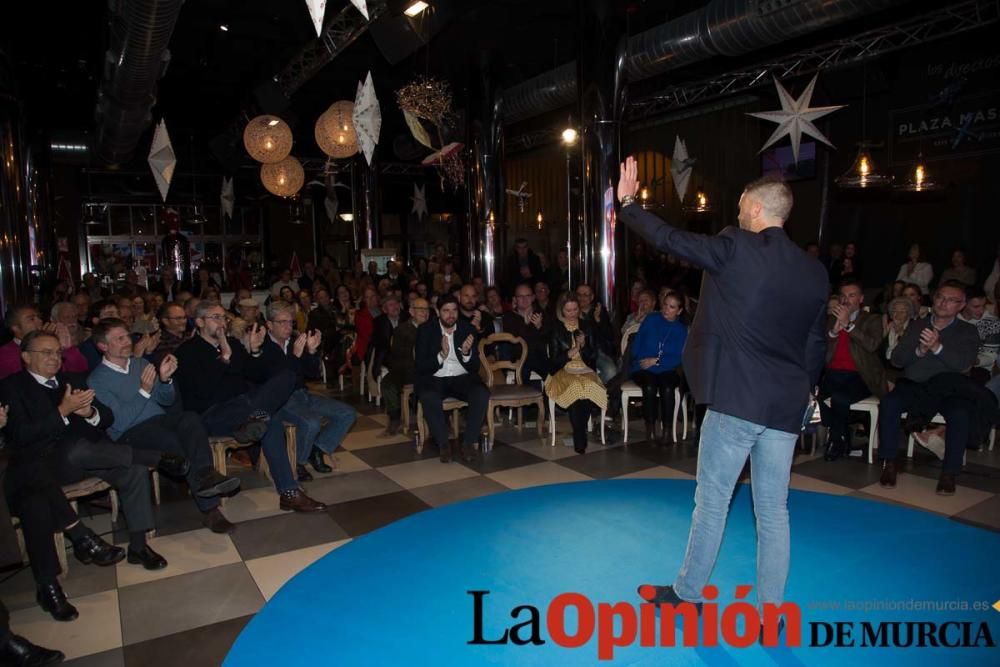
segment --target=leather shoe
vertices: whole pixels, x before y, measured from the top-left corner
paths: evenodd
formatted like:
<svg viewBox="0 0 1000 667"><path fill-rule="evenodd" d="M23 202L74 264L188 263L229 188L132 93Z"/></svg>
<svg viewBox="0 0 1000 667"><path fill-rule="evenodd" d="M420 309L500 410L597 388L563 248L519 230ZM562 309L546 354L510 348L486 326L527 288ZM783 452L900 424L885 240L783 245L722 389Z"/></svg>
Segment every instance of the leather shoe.
<svg viewBox="0 0 1000 667"><path fill-rule="evenodd" d="M216 507L202 514L202 524L214 533L221 534L226 534L231 533L235 530L236 526L232 523L223 515L218 507Z"/></svg>
<svg viewBox="0 0 1000 667"><path fill-rule="evenodd" d="M942 472L939 479L936 489L937 495L949 496L954 495L956 490L955 477L953 473Z"/></svg>
<svg viewBox="0 0 1000 667"><path fill-rule="evenodd" d="M157 468L159 472L171 477L182 478L187 475L190 470L190 462L184 457L178 454L166 453L161 456Z"/></svg>
<svg viewBox="0 0 1000 667"><path fill-rule="evenodd" d="M10 635L8 640L0 649L0 664L21 667L41 667L60 663L66 658L62 652L45 648L34 644L19 635Z"/></svg>
<svg viewBox="0 0 1000 667"><path fill-rule="evenodd" d="M141 564L146 570L158 570L167 567L167 561L160 555L150 548L147 543L140 552L136 552L130 549L128 550L127 559L130 564Z"/></svg>
<svg viewBox="0 0 1000 667"><path fill-rule="evenodd" d="M55 620L65 622L75 620L79 615L77 610L73 605L68 602L64 592L59 584L50 584L41 586L37 589L36 596L36 600L42 609L50 614Z"/></svg>
<svg viewBox="0 0 1000 667"><path fill-rule="evenodd" d="M310 498L301 490L296 490L293 495L280 494L280 501L279 506L282 511L292 511L305 513L310 512L318 512L326 510L326 505Z"/></svg>
<svg viewBox="0 0 1000 667"><path fill-rule="evenodd" d="M198 488L195 494L197 497L206 498L231 494L240 488L241 483L238 478L229 476L224 476L212 467L206 467L200 472Z"/></svg>
<svg viewBox="0 0 1000 667"><path fill-rule="evenodd" d="M637 590L639 595L643 600L657 605L664 604L668 604L675 606L685 602L694 606L698 614L701 614L703 603L687 601L681 599L670 585L665 586L653 585L640 585Z"/></svg>
<svg viewBox="0 0 1000 667"><path fill-rule="evenodd" d="M884 488L896 488L897 473L896 462L893 460L883 460L883 468L879 483Z"/></svg>
<svg viewBox="0 0 1000 667"><path fill-rule="evenodd" d="M296 469L297 481L302 482L306 482L313 481L313 477L304 465L301 464L297 464Z"/></svg>
<svg viewBox="0 0 1000 667"><path fill-rule="evenodd" d="M334 469L326 464L322 450L314 446L310 452L309 463L316 472L321 473L331 473Z"/></svg>
<svg viewBox="0 0 1000 667"><path fill-rule="evenodd" d="M843 456L846 450L846 444L843 440L830 438L826 446L824 456L824 460L830 462L835 461Z"/></svg>
<svg viewBox="0 0 1000 667"><path fill-rule="evenodd" d="M124 549L109 544L95 534L91 533L73 543L74 556L83 564L95 564L99 566L108 566L118 563L126 557Z"/></svg>
<svg viewBox="0 0 1000 667"><path fill-rule="evenodd" d="M259 442L267 431L269 419L261 417L251 417L235 429L232 435L237 442L244 443Z"/></svg>

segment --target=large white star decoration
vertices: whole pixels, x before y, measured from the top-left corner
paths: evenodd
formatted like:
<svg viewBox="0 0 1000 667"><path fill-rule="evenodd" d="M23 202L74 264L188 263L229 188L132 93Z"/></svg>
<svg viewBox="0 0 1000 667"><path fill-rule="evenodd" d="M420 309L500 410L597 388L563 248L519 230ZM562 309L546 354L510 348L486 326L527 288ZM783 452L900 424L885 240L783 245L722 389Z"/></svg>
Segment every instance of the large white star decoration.
<svg viewBox="0 0 1000 667"><path fill-rule="evenodd" d="M222 188L220 196L220 201L224 214L230 219L232 219L235 199L234 194L233 178L227 178L223 177Z"/></svg>
<svg viewBox="0 0 1000 667"><path fill-rule="evenodd" d="M693 166L697 160L690 158L688 152L685 141L676 135L673 156L671 162L671 172L674 185L680 200L683 202L690 180Z"/></svg>
<svg viewBox="0 0 1000 667"><path fill-rule="evenodd" d="M163 200L165 201L174 172L177 160L170 139L165 122L162 118L155 131L148 158L148 162Z"/></svg>
<svg viewBox="0 0 1000 667"><path fill-rule="evenodd" d="M809 106L817 76L814 76L798 99L794 99L776 78L774 80L782 109L775 111L748 113L748 115L779 124L761 149L761 153L787 134L791 140L794 162L797 164L802 133L807 134L829 146L834 146L812 122L847 105L839 105L816 107Z"/></svg>
<svg viewBox="0 0 1000 667"><path fill-rule="evenodd" d="M411 213L416 214L419 221L428 214L428 210L425 191L425 186L417 186L415 182L413 185L414 193L411 198L413 205Z"/></svg>

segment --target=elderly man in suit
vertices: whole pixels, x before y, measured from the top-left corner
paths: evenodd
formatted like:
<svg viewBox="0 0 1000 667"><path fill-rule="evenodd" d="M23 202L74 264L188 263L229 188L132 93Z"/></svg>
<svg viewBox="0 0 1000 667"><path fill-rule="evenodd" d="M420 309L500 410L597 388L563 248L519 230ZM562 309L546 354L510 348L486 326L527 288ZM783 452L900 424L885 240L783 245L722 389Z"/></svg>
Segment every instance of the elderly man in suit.
<svg viewBox="0 0 1000 667"><path fill-rule="evenodd" d="M417 329L415 347L415 373L414 388L432 436L439 447L441 463L449 462L452 455L443 405L445 398L453 397L468 403L463 443L455 445L455 455L465 461L472 460L489 401L489 391L478 375L480 361L476 344L476 332L472 323L459 317L459 306L456 298L449 294L441 297L438 302L439 319L430 319Z"/></svg>
<svg viewBox="0 0 1000 667"><path fill-rule="evenodd" d="M699 307L684 350L683 365L697 403L709 406L701 431L694 510L684 562L672 586L641 586L640 596L656 603L692 602L700 610L704 592L718 555L732 494L748 456L751 460L753 501L757 522L757 593L759 606L782 603L791 556L787 500L791 463L810 393L819 378L824 358L828 281L823 266L789 239L783 227L792 206L792 193L784 182L765 178L747 184L739 201L739 228L728 227L713 237L678 230L634 204L638 190L637 163L630 156L622 166L618 190L622 220L660 252L672 254L705 270Z"/></svg>
<svg viewBox="0 0 1000 667"><path fill-rule="evenodd" d="M883 338L882 317L865 312L861 309L864 299L862 283L849 277L839 287L839 303L831 309L827 330L826 366L820 388L820 407L824 423L830 430L825 455L826 461L834 461L849 450L848 430L851 404L873 395L881 398L886 392L885 372L878 353ZM829 407L825 401L829 397Z"/></svg>

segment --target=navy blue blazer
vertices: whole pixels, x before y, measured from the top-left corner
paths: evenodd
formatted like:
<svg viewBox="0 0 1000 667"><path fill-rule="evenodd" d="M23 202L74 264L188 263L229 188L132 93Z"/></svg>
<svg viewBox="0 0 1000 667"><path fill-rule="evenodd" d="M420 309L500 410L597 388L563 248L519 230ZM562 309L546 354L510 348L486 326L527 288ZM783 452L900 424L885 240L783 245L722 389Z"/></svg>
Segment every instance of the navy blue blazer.
<svg viewBox="0 0 1000 667"><path fill-rule="evenodd" d="M417 328L414 353L415 359L415 388L428 385L430 378L442 367L442 363L437 359L441 349L441 342L442 334L439 320L433 317ZM461 353L459 349L463 341L470 335L478 342L477 334L471 323L459 316L453 338L456 349L458 360L468 373L477 376L480 364L478 345L474 344L471 349L471 355L468 361L463 361Z"/></svg>
<svg viewBox="0 0 1000 667"><path fill-rule="evenodd" d="M774 429L792 433L800 432L810 390L817 384L824 363L826 347L825 332L829 283L825 268L791 241L782 227L767 228L758 234L729 226L713 237L676 229L637 205L622 207L619 217L660 252L670 253L705 270L699 304L684 350L683 366L696 401L709 406L712 410Z"/></svg>

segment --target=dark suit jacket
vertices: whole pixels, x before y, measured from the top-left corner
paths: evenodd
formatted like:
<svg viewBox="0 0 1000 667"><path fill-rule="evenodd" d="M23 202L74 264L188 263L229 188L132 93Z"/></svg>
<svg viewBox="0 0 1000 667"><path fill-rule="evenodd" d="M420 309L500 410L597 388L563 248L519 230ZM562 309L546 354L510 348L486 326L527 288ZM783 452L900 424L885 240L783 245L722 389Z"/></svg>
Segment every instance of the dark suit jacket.
<svg viewBox="0 0 1000 667"><path fill-rule="evenodd" d="M80 416L72 414L68 417L69 425L65 423L50 399L47 389L41 386L25 369L0 383L0 400L9 406L9 418L5 432L8 451L13 459L29 459L42 456L64 442L81 438L96 441L106 437L103 431L112 424L114 418L110 409L95 398L92 404L100 415L100 421L96 427L88 423ZM65 391L67 381L76 389L85 389L87 385L83 375L60 373L56 375L60 392Z"/></svg>
<svg viewBox="0 0 1000 667"><path fill-rule="evenodd" d="M441 349L442 330L438 319L432 318L419 327L416 334L415 353L415 376L414 380L415 388L428 384L432 376L442 367L442 363L437 359ZM471 349L471 355L468 361L463 361L459 348L462 342L470 335L476 338L476 332L470 323L459 317L453 337L458 359L467 372L474 375L478 373L480 362L477 345L473 345Z"/></svg>
<svg viewBox="0 0 1000 667"><path fill-rule="evenodd" d="M883 337L881 316L860 311L857 316L854 329L849 333L849 347L852 359L867 387L876 396L881 398L887 391L884 365L880 353ZM827 336L827 348L824 363L829 364L833 357L839 338ZM834 317L829 317L827 321L827 331L833 331Z"/></svg>
<svg viewBox="0 0 1000 667"><path fill-rule="evenodd" d="M372 360L373 376L377 377L378 370L381 366L386 365L386 358L389 352L394 330L387 314L383 313L374 319L373 324L373 331L370 346L372 350ZM400 312L398 320L397 326L408 319L408 315L404 312Z"/></svg>
<svg viewBox="0 0 1000 667"><path fill-rule="evenodd" d="M782 228L769 228L759 233L728 227L713 237L678 230L635 204L621 208L620 218L659 251L675 255L705 270L699 306L683 354L683 366L696 401L718 412L789 433L799 433L810 390L818 383L826 350L826 321L829 286L825 268L791 241Z"/></svg>

